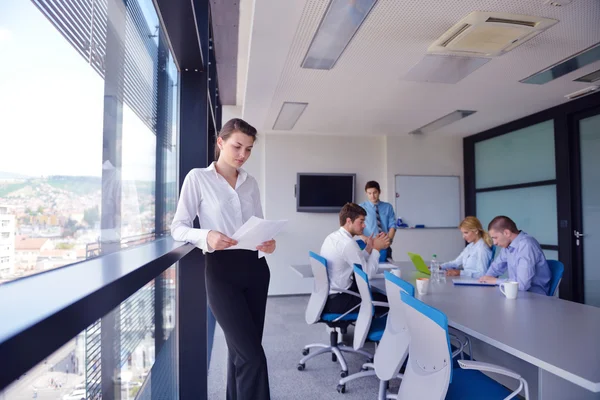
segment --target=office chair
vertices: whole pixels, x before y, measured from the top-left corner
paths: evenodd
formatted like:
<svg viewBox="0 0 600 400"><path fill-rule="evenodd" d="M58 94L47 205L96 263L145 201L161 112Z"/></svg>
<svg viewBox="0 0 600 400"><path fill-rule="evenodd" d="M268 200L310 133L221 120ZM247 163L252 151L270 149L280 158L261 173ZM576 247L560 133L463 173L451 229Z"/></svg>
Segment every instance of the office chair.
<svg viewBox="0 0 600 400"><path fill-rule="evenodd" d="M558 288L562 279L564 271L564 266L562 262L555 260L547 260L547 262L551 272L551 276L550 285L549 289L548 296L558 296Z"/></svg>
<svg viewBox="0 0 600 400"><path fill-rule="evenodd" d="M367 340L373 342L380 342L386 327L387 313L382 316L375 316L374 311L374 306L389 307L388 303L373 301L370 287L368 277L359 264L354 264L354 274L361 298L362 299L355 327L353 346L355 350L361 349ZM373 362L364 364L361 371L341 379L337 387L338 393L345 393L346 383L352 380L368 376L375 376L374 366Z"/></svg>
<svg viewBox="0 0 600 400"><path fill-rule="evenodd" d="M458 360L459 368L454 368L448 332L448 321L446 315L436 309L405 293L401 293L407 326L411 336L409 348L409 357L397 398L401 400L418 399L440 400L445 399L450 400L501 399L508 400L514 398L523 390L525 399L529 400L528 383L518 374L505 368L491 364L473 361ZM479 371L493 372L511 377L519 381L519 387L512 392Z"/></svg>
<svg viewBox="0 0 600 400"><path fill-rule="evenodd" d="M329 280L327 272L327 260L314 252L309 252L311 266L314 277L314 281L313 290L310 297L305 314L305 319L308 324L324 323L329 327L333 329L330 335L330 345L318 343L305 345L301 353L305 356L298 363L297 368L300 372L304 370L306 361L320 354L328 353L332 353L332 361L340 363L341 369L340 377L345 377L349 374L347 364L342 352L350 352L364 355L368 360L372 360L372 354L362 350L357 350L338 342L338 336L337 327L343 334L348 326L356 321L359 313L355 310L360 307L360 304L354 307L342 314L326 313L322 312L329 295ZM345 290L340 291L359 297L361 296L357 293ZM316 352L310 353L310 348L319 348Z"/></svg>
<svg viewBox="0 0 600 400"><path fill-rule="evenodd" d="M410 335L405 321L403 307L400 293L403 292L414 297L414 287L409 283L396 276L388 271L384 271L386 292L388 296L389 312L385 330L376 350L374 360L374 366L375 372L380 381L378 400L396 399L396 395L387 393L388 383L393 378L402 378L403 374L399 374L401 367L407 359L410 340Z"/></svg>

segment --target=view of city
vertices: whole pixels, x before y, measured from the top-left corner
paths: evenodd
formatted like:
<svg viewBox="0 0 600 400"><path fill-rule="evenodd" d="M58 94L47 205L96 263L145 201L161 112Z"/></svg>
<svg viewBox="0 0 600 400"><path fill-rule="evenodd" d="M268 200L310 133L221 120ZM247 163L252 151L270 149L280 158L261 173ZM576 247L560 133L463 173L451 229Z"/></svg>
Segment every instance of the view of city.
<svg viewBox="0 0 600 400"><path fill-rule="evenodd" d="M0 172L0 283L9 280L69 264L97 255L92 249L97 249L100 238L100 226L102 183L100 177L56 176L37 178L22 177ZM131 182L123 181L122 186L122 213L128 217L122 219L120 239L127 240L154 231L154 182Z"/></svg>

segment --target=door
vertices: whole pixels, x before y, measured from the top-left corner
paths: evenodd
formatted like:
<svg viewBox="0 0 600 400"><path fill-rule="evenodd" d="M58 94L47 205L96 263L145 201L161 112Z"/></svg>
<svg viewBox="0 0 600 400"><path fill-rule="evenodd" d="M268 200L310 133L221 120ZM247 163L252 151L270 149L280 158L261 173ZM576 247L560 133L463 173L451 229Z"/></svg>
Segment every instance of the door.
<svg viewBox="0 0 600 400"><path fill-rule="evenodd" d="M574 197L573 206L573 247L574 265L579 287L583 295L583 302L600 308L600 110L596 110L575 117L574 156L575 164L573 170Z"/></svg>

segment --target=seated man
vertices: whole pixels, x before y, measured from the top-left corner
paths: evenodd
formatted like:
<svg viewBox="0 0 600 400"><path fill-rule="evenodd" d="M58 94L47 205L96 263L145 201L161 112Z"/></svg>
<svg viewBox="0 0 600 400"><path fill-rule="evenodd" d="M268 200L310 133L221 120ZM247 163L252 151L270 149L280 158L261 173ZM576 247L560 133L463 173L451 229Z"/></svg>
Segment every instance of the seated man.
<svg viewBox="0 0 600 400"><path fill-rule="evenodd" d="M391 244L394 238L396 230L396 221L393 206L389 203L380 201L379 198L381 192L379 183L375 181L368 181L365 186L365 191L369 200L359 205L366 210L367 216L365 220L366 225L364 232L361 236L362 240L366 242L367 237L373 235L377 235L382 232L388 235L390 246L387 250L387 258L392 258L392 251Z"/></svg>
<svg viewBox="0 0 600 400"><path fill-rule="evenodd" d="M508 269L509 280L518 282L519 290L535 292L546 295L549 289L549 283L551 279L551 272L541 248L536 239L524 232L518 230L514 221L505 216L497 216L489 223L488 230L494 244L501 247L501 251L490 266L485 276L481 277L479 281L494 283L498 281L497 277L501 275Z"/></svg>
<svg viewBox="0 0 600 400"><path fill-rule="evenodd" d="M365 224L366 210L354 203L347 203L343 207L339 215L341 227L326 237L319 254L327 260L327 269L330 285L330 294L323 312L340 314L344 313L361 302L361 298L340 291L340 289L358 293L358 288L354 278L353 268L354 264L360 264L370 279L378 272L379 250L389 247L389 240L384 233L367 238L365 250L361 250L353 237L362 234ZM373 291L373 301L387 301L386 296Z"/></svg>

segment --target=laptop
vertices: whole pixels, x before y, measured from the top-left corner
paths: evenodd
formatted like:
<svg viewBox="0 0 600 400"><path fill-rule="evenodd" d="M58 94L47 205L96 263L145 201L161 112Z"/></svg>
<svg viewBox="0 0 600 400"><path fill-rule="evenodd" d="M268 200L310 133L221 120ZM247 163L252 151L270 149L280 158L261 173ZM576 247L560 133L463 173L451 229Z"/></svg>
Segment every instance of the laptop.
<svg viewBox="0 0 600 400"><path fill-rule="evenodd" d="M495 283L491 283L479 282L479 280L475 278L457 278L453 279L453 284L456 285L480 286L496 286L499 284Z"/></svg>
<svg viewBox="0 0 600 400"><path fill-rule="evenodd" d="M425 263L422 257L418 254L408 252L408 255L417 270L427 275L431 274L429 269Z"/></svg>

